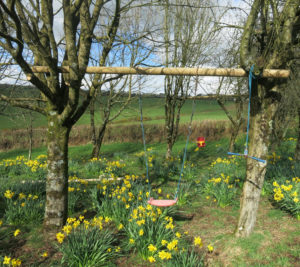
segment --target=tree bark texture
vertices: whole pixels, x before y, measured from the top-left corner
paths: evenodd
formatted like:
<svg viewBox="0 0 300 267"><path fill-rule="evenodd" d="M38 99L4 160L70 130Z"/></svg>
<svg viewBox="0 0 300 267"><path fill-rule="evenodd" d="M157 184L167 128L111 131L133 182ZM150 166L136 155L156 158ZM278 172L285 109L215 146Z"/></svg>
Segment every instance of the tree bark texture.
<svg viewBox="0 0 300 267"><path fill-rule="evenodd" d="M96 143L96 134L95 117L95 99L92 99L90 103L90 107L89 105L90 111L90 118L91 134L91 140L93 147ZM92 156L93 158L93 154L92 152Z"/></svg>
<svg viewBox="0 0 300 267"><path fill-rule="evenodd" d="M295 160L300 162L300 108L298 108L298 136L295 152L295 157L294 155Z"/></svg>
<svg viewBox="0 0 300 267"><path fill-rule="evenodd" d="M250 137L249 150L248 154L255 157L266 160L268 153L268 149L270 142L270 136L272 129L272 119L276 111L278 104L278 99L274 96L269 97L265 93L272 89L276 90L276 86L271 83L265 82L259 79L259 83L251 98L252 106L250 118ZM264 181L267 163L262 163L247 157L247 166L246 177L241 198L240 207L240 213L236 231L236 237L246 237L250 235L254 229L261 191Z"/></svg>
<svg viewBox="0 0 300 267"><path fill-rule="evenodd" d="M109 122L105 121L104 121L100 127L99 126L98 136L95 141L94 145L93 143L92 158L98 158L100 153L101 148L105 133L107 124Z"/></svg>
<svg viewBox="0 0 300 267"><path fill-rule="evenodd" d="M238 127L231 127L230 143L229 144L229 151L233 152L234 150L235 152L235 142L239 132L240 126Z"/></svg>
<svg viewBox="0 0 300 267"><path fill-rule="evenodd" d="M29 124L28 132L29 144L28 159L29 160L31 160L32 155L33 139L33 128L32 115L33 114L29 113L29 121L30 119Z"/></svg>
<svg viewBox="0 0 300 267"><path fill-rule="evenodd" d="M50 111L48 118L47 148L48 158L48 169L46 187L46 204L44 222L45 229L51 228L50 230L58 229L64 225L67 219L68 195L68 141L71 128L62 125L59 120L56 111Z"/></svg>
<svg viewBox="0 0 300 267"><path fill-rule="evenodd" d="M165 107L165 126L167 138L167 145L166 158L169 159L172 155L172 149L178 135L178 130L180 121L180 117L181 109L185 101L185 96L181 95L183 98L179 100L177 96L178 96L178 92L175 94L166 96Z"/></svg>

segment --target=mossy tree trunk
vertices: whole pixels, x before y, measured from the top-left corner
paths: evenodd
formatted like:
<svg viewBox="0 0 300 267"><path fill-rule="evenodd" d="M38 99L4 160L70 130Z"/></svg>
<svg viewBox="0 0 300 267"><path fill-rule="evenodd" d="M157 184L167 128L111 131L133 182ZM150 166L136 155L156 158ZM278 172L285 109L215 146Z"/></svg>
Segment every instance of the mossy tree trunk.
<svg viewBox="0 0 300 267"><path fill-rule="evenodd" d="M300 162L300 108L298 108L298 135L296 147L295 151L295 155L294 156L295 160Z"/></svg>
<svg viewBox="0 0 300 267"><path fill-rule="evenodd" d="M263 81L259 81L259 85L257 86L257 90L254 90L255 95L251 97L252 107L250 121L251 130L250 131L250 141L248 154L262 159L266 159L268 153L269 141L272 129L272 118L274 115L278 103L278 99L271 97L267 97L264 92L271 89L266 87L271 85L263 84ZM247 157L247 164L246 177L241 198L240 206L241 206L238 224L236 230L236 236L239 237L249 236L252 232L254 228L256 220L256 216L259 204L260 197L266 171L266 163L262 163Z"/></svg>
<svg viewBox="0 0 300 267"><path fill-rule="evenodd" d="M292 44L293 40L292 32L300 15L300 0L288 0L278 6L271 2L260 0L254 0L253 4L245 25L240 47L240 52L241 66L248 71L252 64L255 64L254 72L257 76L264 68L287 68L290 62L293 58ZM253 82L251 101L251 110L249 155L257 157L262 159L266 159L270 142L270 138L273 122L273 118L276 112L281 96L279 85L283 88L287 84L286 80L263 79L258 77ZM263 186L266 169L266 164L247 158L247 171L241 199L240 215L235 233L237 237L245 237L250 235L253 231L255 224L262 186Z"/></svg>
<svg viewBox="0 0 300 267"><path fill-rule="evenodd" d="M48 124L47 141L48 169L46 185L46 204L44 222L45 229L54 228L54 230L61 227L65 224L67 218L68 204L68 144L69 134L72 128L70 127L63 126L59 120L56 111L50 111L48 117Z"/></svg>

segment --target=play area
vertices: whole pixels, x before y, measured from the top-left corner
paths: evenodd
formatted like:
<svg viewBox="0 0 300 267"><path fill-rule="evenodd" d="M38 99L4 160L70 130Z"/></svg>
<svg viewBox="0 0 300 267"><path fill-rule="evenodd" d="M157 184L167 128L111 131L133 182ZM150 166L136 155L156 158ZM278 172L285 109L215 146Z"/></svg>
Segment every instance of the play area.
<svg viewBox="0 0 300 267"><path fill-rule="evenodd" d="M251 88L252 72L249 76L249 98L246 125L246 133L240 135L236 142L235 152L227 152L228 136L215 140L210 136L198 136L193 130L193 118L197 111L197 101L195 97L191 102L190 119L183 125L185 134L174 145L174 155L166 160L162 143L147 143L147 125L143 120L143 98L140 92L138 104L141 139L134 143L120 143L104 145L101 157L89 159L89 145L70 147L69 156L68 217L65 225L53 237L52 241L44 242L42 224L45 205L45 180L47 165L47 156L39 149L33 152L34 158L28 161L22 151L10 153L10 158L6 158L4 153L0 154L1 159L0 163L2 199L1 204L1 248L7 248L10 253L2 257L3 266L9 265L16 266L21 262L27 266L55 266L60 265L77 266L78 262L86 266L194 266L224 266L229 263L235 266L296 266L299 258L300 208L298 199L300 179L296 174L300 171L300 163L293 160L292 155L296 139L288 136L275 151L264 160L248 154L249 146ZM254 232L249 238L235 239L233 234L238 220L240 197L245 180L247 159L268 165Z"/></svg>
<svg viewBox="0 0 300 267"><path fill-rule="evenodd" d="M202 0L88 0L36 1L0 0L0 267L226 267L295 267L300 265L300 36L300 0Z"/></svg>

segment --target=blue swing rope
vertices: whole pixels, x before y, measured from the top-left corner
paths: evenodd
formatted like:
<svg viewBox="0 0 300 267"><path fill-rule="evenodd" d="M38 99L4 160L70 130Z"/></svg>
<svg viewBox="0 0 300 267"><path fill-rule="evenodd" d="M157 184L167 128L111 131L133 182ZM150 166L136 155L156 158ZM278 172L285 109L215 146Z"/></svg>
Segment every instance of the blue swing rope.
<svg viewBox="0 0 300 267"><path fill-rule="evenodd" d="M252 65L249 72L249 93L248 110L247 127L246 141L245 146L244 154L242 154L230 152L226 153L229 155L245 156L253 159L263 163L266 163L266 160L261 159L256 157L250 156L248 156L248 142L249 136L250 114L251 100L251 96L252 80L258 78L254 75L253 71L254 69L254 65Z"/></svg>
<svg viewBox="0 0 300 267"><path fill-rule="evenodd" d="M253 76L254 65L252 65L250 69L249 76L249 93L248 110L247 127L246 142L245 146L244 155L248 155L248 142L249 132L250 116L251 97L252 80L256 78L254 74Z"/></svg>

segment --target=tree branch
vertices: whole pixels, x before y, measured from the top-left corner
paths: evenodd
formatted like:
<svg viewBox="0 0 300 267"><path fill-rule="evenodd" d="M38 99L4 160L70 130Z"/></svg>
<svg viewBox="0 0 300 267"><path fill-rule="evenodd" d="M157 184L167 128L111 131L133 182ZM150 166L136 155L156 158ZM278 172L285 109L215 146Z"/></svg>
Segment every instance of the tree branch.
<svg viewBox="0 0 300 267"><path fill-rule="evenodd" d="M33 104L23 102L22 98L18 98L14 99L15 98L9 98L6 96L1 94L0 96L0 100L4 101L8 103L13 106L27 109L38 112L44 115L48 114L47 113L46 110L36 105L31 105ZM29 100L25 99L27 100L25 101L31 101Z"/></svg>

